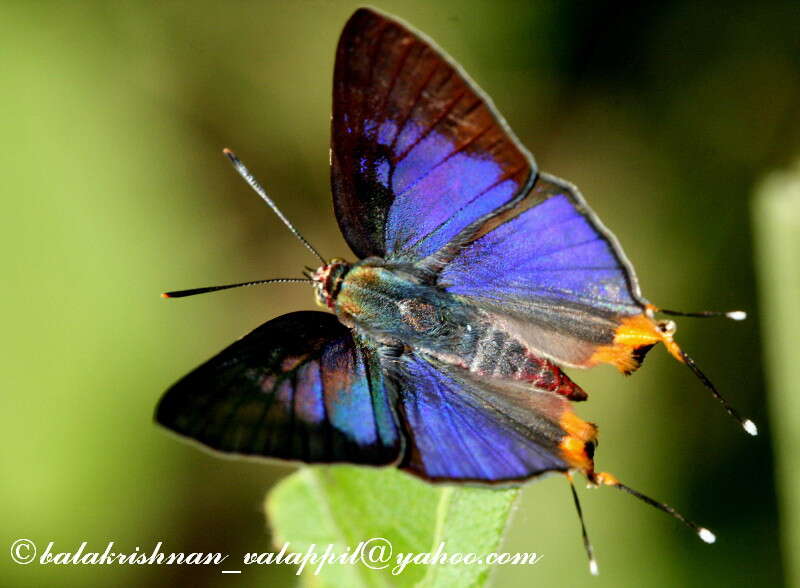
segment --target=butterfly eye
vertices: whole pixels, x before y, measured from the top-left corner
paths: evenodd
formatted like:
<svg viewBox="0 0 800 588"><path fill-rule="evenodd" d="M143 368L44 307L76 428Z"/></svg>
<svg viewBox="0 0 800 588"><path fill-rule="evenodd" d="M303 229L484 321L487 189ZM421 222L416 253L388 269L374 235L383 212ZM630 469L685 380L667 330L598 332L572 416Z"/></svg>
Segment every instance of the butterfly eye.
<svg viewBox="0 0 800 588"><path fill-rule="evenodd" d="M314 285L315 295L315 300L318 306L325 308L328 306L323 284L316 281Z"/></svg>

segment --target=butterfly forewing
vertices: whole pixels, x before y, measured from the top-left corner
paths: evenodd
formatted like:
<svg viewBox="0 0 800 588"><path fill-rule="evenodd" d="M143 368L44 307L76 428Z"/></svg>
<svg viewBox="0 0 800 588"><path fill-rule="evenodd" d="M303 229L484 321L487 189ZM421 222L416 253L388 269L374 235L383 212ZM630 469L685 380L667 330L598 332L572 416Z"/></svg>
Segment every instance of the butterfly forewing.
<svg viewBox="0 0 800 588"><path fill-rule="evenodd" d="M370 464L387 464L398 460L402 445L394 411L386 395L382 373L373 348L353 338L351 332L332 315L319 312L295 312L277 318L263 325L233 344L171 387L157 407L156 419L163 426L214 449L229 453L315 462L343 461Z"/></svg>
<svg viewBox="0 0 800 588"><path fill-rule="evenodd" d="M414 261L437 251L466 226L522 194L535 176L534 160L519 143L489 101L455 64L426 40L403 25L368 9L359 9L349 20L338 43L334 79L332 131L332 187L337 218L347 242L359 257L377 256Z"/></svg>

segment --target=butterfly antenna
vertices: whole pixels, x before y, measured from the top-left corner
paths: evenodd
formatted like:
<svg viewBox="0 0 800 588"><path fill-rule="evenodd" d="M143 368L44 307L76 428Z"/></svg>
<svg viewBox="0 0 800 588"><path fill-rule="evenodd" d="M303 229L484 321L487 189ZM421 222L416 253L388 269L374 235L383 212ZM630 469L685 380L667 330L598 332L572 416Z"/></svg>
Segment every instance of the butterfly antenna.
<svg viewBox="0 0 800 588"><path fill-rule="evenodd" d="M232 284L197 288L184 290L165 292L160 295L164 298L178 298L222 290L240 287L260 285L274 283L313 283L312 279L288 278L276 278Z"/></svg>
<svg viewBox="0 0 800 588"><path fill-rule="evenodd" d="M263 187L236 155L230 149L226 148L222 150L231 162L236 170L250 186L270 207L295 237L325 265L327 262L313 246L306 240L286 217L273 201L267 194Z"/></svg>
<svg viewBox="0 0 800 588"><path fill-rule="evenodd" d="M599 574L599 570L597 562L594 556L593 548L588 536L581 506L577 492L573 482L572 474L567 473L567 478L569 482L573 499L580 523L581 527L583 543L589 562L589 568L592 575L596 576Z"/></svg>
<svg viewBox="0 0 800 588"><path fill-rule="evenodd" d="M710 544L716 542L716 536L709 530L696 524L688 519L675 509L667 504L659 502L622 483L614 476L607 473L602 472L594 474L589 480L595 484L615 487L664 512L675 518L691 529L705 542Z"/></svg>
<svg viewBox="0 0 800 588"><path fill-rule="evenodd" d="M658 309L659 312L666 315L692 317L697 318L713 318L722 317L737 321L744 321L747 317L747 312L739 310L726 312L722 311L711 311L685 312L663 309Z"/></svg>

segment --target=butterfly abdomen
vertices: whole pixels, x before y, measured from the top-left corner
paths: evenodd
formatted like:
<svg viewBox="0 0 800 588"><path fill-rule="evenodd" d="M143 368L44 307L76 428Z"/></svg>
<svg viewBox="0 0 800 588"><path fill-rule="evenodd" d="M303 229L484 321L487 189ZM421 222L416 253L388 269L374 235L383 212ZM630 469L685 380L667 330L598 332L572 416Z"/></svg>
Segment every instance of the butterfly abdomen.
<svg viewBox="0 0 800 588"><path fill-rule="evenodd" d="M586 400L587 394L573 382L553 363L532 353L518 340L507 332L489 323L483 322L472 328L474 336L470 341L471 349L464 349L464 357L469 371L481 376L530 382L536 388L561 394L573 400Z"/></svg>

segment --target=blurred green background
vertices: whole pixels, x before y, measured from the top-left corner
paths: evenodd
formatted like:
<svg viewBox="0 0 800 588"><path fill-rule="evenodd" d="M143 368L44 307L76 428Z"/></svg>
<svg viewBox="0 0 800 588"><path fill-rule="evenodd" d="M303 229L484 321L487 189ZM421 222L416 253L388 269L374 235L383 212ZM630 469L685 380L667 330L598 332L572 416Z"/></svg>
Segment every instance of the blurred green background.
<svg viewBox="0 0 800 588"><path fill-rule="evenodd" d="M3 2L0 6L0 123L5 147L2 159L2 449L0 581L1 585L294 585L293 570L267 566L224 578L213 568L129 566L19 566L11 563L7 548L20 536L69 552L85 541L97 549L112 539L122 552L164 541L164 551L267 551L272 547L261 509L264 493L293 468L220 460L184 444L152 425L152 410L165 387L246 331L285 311L315 308L311 291L292 285L234 291L168 303L157 296L164 290L294 274L314 261L231 169L220 149L234 148L312 243L327 256L351 257L333 218L327 179L331 80L335 42L355 2L202 2ZM397 1L377 4L427 33L456 58L490 95L543 169L574 181L634 261L645 295L656 304L679 309L747 309L747 322L680 320L678 339L734 404L757 422L763 435L749 439L690 374L660 349L652 352L642 371L627 379L606 368L571 374L592 396L577 412L602 428L597 467L670 504L717 532L718 544L708 547L670 518L612 490L580 491L601 568L600 579L589 578L568 487L560 476L527 485L513 517L504 549L544 553L538 566L496 569L497 586L636 586L781 585L787 582L778 539L783 520L776 502L750 220L750 198L760 178L800 154L800 11L797 2L669 2L635 8L576 2Z"/></svg>

